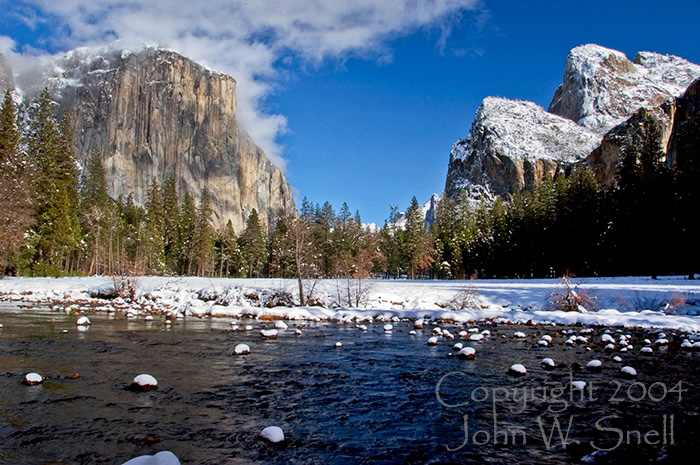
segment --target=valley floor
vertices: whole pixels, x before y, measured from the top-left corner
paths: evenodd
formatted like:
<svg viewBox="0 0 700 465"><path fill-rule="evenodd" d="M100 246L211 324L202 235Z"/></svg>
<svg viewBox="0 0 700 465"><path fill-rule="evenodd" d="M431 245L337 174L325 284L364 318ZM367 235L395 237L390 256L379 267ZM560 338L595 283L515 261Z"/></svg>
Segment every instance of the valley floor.
<svg viewBox="0 0 700 465"><path fill-rule="evenodd" d="M427 280L321 280L304 282L306 292L313 287L314 306L286 306L298 300L298 283L294 280L272 279L238 279L183 277L134 277L130 284L136 293L133 300L114 299L110 300L90 297L114 287L114 279L110 277L66 278L7 278L0 280L0 300L19 304L42 303L80 313L88 311L122 311L134 319L147 313L164 314L167 318L196 317L237 317L248 316L263 318L358 321L425 318L459 321L474 321L492 319L517 323L541 323L662 327L700 332L700 283L686 278L668 276L653 280L647 277L586 278L572 280L571 289L579 294L585 292L592 296L599 311L585 313L560 311L552 308L550 297L553 292L561 292L563 288L558 279L449 281ZM469 300L473 309L451 310L450 301L460 296Z"/></svg>

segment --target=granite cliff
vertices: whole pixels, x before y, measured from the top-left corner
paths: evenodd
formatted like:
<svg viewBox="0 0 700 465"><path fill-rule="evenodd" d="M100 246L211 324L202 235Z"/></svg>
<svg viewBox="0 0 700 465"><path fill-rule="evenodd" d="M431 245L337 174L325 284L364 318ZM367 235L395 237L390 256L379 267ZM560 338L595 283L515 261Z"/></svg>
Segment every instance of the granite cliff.
<svg viewBox="0 0 700 465"><path fill-rule="evenodd" d="M100 49L76 49L59 58L46 69L41 86L47 86L59 104L59 113L69 112L73 123L76 152L80 161L84 161L93 149L101 151L107 173L109 194L114 197L133 193L136 202L144 205L153 177L160 181L173 174L180 196L189 191L197 200L204 186L210 191L214 213L213 224L218 227L231 218L236 232L242 231L248 214L255 208L265 223L280 210L294 208L292 192L282 171L273 164L236 122L236 81L230 76L212 71L173 51L155 47L143 47L132 51L109 45ZM28 96L37 89L27 89L24 93Z"/></svg>

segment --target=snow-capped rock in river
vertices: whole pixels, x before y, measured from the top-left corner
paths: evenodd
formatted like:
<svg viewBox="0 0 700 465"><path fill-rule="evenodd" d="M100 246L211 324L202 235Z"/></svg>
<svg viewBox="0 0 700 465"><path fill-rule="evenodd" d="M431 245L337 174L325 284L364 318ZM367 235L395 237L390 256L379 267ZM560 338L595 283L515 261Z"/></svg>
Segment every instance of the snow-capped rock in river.
<svg viewBox="0 0 700 465"><path fill-rule="evenodd" d="M139 456L124 463L121 465L180 465L180 462L176 455L169 451L164 451L151 455Z"/></svg>
<svg viewBox="0 0 700 465"><path fill-rule="evenodd" d="M137 391L152 391L158 389L158 383L156 379L152 375L146 374L140 374L134 378L132 383L129 387L129 389Z"/></svg>
<svg viewBox="0 0 700 465"><path fill-rule="evenodd" d="M234 354L239 355L246 355L250 353L250 347L246 344L238 344L234 349Z"/></svg>
<svg viewBox="0 0 700 465"><path fill-rule="evenodd" d="M263 438L273 443L283 442L285 438L283 430L277 426L269 426L262 430L260 434Z"/></svg>
<svg viewBox="0 0 700 465"><path fill-rule="evenodd" d="M274 329L266 329L260 331L261 337L264 339L276 339L278 335L278 330Z"/></svg>
<svg viewBox="0 0 700 465"><path fill-rule="evenodd" d="M526 375L527 371L523 364L513 364L509 369L507 373L508 374L512 376L522 376Z"/></svg>
<svg viewBox="0 0 700 465"><path fill-rule="evenodd" d="M23 383L30 386L34 385L41 384L44 382L44 377L37 373L32 372L34 373L28 373L25 377Z"/></svg>

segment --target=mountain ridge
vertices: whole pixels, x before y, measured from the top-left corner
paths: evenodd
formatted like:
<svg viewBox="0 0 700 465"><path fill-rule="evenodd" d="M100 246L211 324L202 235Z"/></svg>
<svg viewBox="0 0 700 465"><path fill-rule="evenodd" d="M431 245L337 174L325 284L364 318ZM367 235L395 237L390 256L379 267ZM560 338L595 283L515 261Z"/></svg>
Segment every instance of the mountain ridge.
<svg viewBox="0 0 700 465"><path fill-rule="evenodd" d="M622 53L593 44L573 48L567 56L563 82L557 89L547 111L533 103L487 97L477 111L469 135L455 143L450 152L445 189L446 196L455 197L466 188L470 197L478 198L507 197L519 191L530 189L546 176L552 177L559 172L566 172L577 163L586 163L594 169L599 183L609 185L614 179L616 166L627 139L638 129L640 118L657 127L662 147L666 150L671 139L677 99L700 77L700 67L678 57L650 52L638 52L634 64Z"/></svg>

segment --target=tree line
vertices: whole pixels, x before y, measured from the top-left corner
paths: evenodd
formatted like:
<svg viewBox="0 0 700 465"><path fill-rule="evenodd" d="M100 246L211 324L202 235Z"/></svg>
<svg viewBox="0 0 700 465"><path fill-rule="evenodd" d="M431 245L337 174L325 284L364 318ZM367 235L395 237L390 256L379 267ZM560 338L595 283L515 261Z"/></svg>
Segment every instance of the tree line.
<svg viewBox="0 0 700 465"><path fill-rule="evenodd" d="M484 277L516 278L553 277L566 275L597 276L684 274L692 279L700 264L700 248L697 243L700 225L700 128L696 122L687 122L678 138L675 163L670 167L660 141L658 126L646 122L624 142L614 181L610 187L600 187L591 169L584 165L577 165L568 173L559 173L554 179L546 178L532 191L517 193L507 202L499 198L492 202L474 201L463 192L458 199L445 199L439 204L431 231L435 241L435 272L438 277L468 277L474 274Z"/></svg>
<svg viewBox="0 0 700 465"><path fill-rule="evenodd" d="M0 110L0 258L5 271L30 276L160 274L235 277L276 277L297 279L302 303L312 297L309 280L324 278L404 277L408 278L547 277L566 274L599 275L684 273L692 276L698 261L700 174L697 157L699 128L688 126L677 148L677 160L672 169L666 162L657 132L651 125L626 144L612 188L600 188L592 171L583 165L542 180L532 191L517 193L509 199L472 199L465 190L456 198L442 198L437 205L434 222L429 228L415 196L404 214L394 205L382 228L368 228L345 202L337 212L329 202L319 205L304 199L299 210L279 211L265 225L255 209L249 213L243 231L235 231L230 220L218 230L212 226L212 204L206 186L197 200L188 191L179 197L173 176L152 180L145 205L135 205L133 195L112 199L108 194L107 181L100 151L93 151L81 168L75 158L70 118L66 115L57 120L51 96L46 90L34 100L23 115L19 115L11 92L7 91Z"/></svg>

